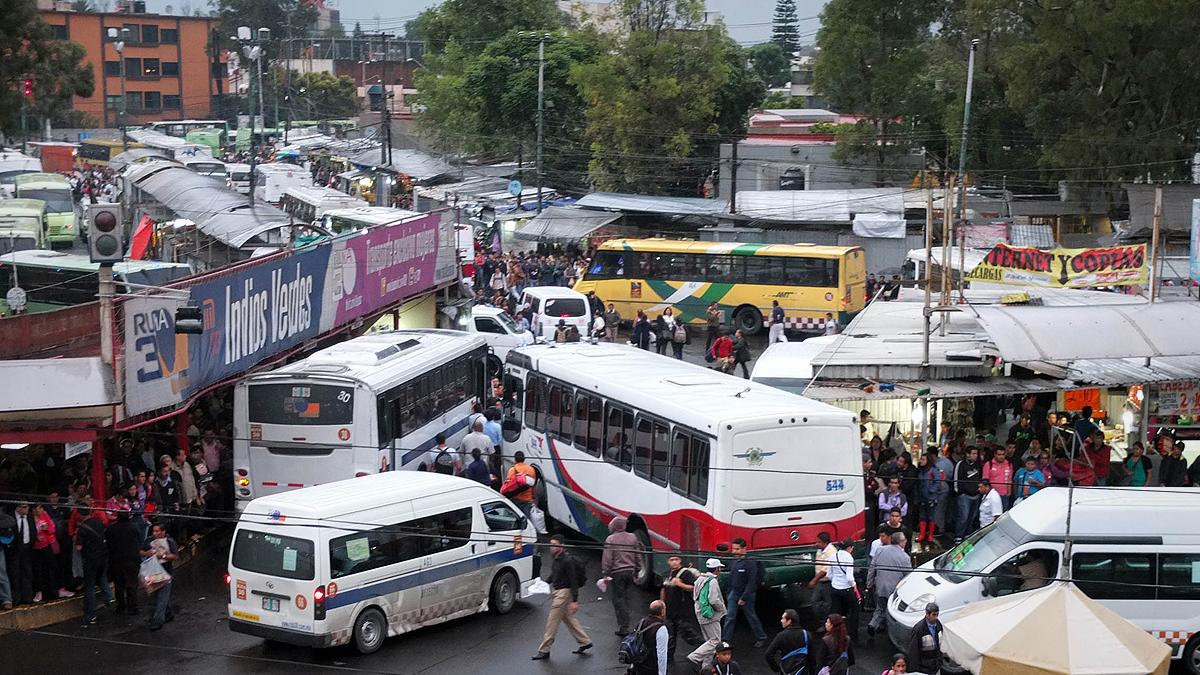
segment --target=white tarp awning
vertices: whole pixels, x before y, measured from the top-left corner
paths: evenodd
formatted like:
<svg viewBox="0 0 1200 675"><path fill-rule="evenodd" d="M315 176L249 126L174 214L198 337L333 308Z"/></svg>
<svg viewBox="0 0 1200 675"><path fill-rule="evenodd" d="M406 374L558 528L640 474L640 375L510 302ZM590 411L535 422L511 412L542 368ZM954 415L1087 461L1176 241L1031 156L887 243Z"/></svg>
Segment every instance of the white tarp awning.
<svg viewBox="0 0 1200 675"><path fill-rule="evenodd" d="M858 214L888 214L903 219L905 208L905 190L901 188L873 188L868 189L739 191L736 198L738 215L757 220L809 223L851 223Z"/></svg>
<svg viewBox="0 0 1200 675"><path fill-rule="evenodd" d="M902 213L856 213L851 227L854 234L861 237L870 238L881 238L904 239L906 235L906 222Z"/></svg>

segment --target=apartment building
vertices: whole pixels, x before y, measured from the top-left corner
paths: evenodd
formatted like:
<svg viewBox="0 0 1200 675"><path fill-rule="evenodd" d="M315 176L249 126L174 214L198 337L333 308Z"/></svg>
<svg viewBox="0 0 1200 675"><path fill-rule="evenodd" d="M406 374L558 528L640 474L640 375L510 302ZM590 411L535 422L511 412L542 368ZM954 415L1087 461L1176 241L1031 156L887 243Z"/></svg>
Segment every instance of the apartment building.
<svg viewBox="0 0 1200 675"><path fill-rule="evenodd" d="M93 117L103 127L114 127L120 125L121 95L123 78L128 125L164 119L208 118L218 106L213 99L225 93L225 52L209 46L219 21L214 17L171 16L133 12L101 13L43 10L40 15L51 27L56 38L73 41L84 47L96 78L96 87L91 97L75 97L72 107ZM123 59L108 36L109 28L125 29Z"/></svg>

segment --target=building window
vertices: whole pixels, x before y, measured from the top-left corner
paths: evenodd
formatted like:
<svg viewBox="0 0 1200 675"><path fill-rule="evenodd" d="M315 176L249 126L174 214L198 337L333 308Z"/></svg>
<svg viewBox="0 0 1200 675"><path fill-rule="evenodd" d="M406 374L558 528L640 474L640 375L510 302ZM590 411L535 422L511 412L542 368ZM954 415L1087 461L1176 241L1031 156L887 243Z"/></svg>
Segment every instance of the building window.
<svg viewBox="0 0 1200 675"><path fill-rule="evenodd" d="M138 58L125 58L125 76L129 79L141 79L142 75L142 59Z"/></svg>
<svg viewBox="0 0 1200 675"><path fill-rule="evenodd" d="M119 111L121 103L121 96L119 95L111 95L105 96L105 105L106 109Z"/></svg>
<svg viewBox="0 0 1200 675"><path fill-rule="evenodd" d="M160 92L144 92L144 110L160 110L162 107L162 96Z"/></svg>
<svg viewBox="0 0 1200 675"><path fill-rule="evenodd" d="M50 25L53 39L65 40L69 39L68 27L64 24L60 25Z"/></svg>
<svg viewBox="0 0 1200 675"><path fill-rule="evenodd" d="M121 65L120 61L106 61L104 64L104 76L119 77L121 74Z"/></svg>
<svg viewBox="0 0 1200 675"><path fill-rule="evenodd" d="M179 110L181 107L181 97L178 95L164 95L162 98L162 107L166 110Z"/></svg>
<svg viewBox="0 0 1200 675"><path fill-rule="evenodd" d="M155 79L159 77L160 71L160 61L156 58L146 58L142 60L142 77L146 78Z"/></svg>
<svg viewBox="0 0 1200 675"><path fill-rule="evenodd" d="M159 31L159 41L163 44L178 44L178 30L173 28L164 28Z"/></svg>
<svg viewBox="0 0 1200 675"><path fill-rule="evenodd" d="M140 112L142 108L142 92L126 92L126 111L132 113Z"/></svg>
<svg viewBox="0 0 1200 675"><path fill-rule="evenodd" d="M127 44L132 45L140 44L141 36L140 26L136 24L124 24L122 28L123 32L123 38Z"/></svg>
<svg viewBox="0 0 1200 675"><path fill-rule="evenodd" d="M159 29L157 25L142 25L141 42L144 44L158 44L159 40Z"/></svg>
<svg viewBox="0 0 1200 675"><path fill-rule="evenodd" d="M179 62L161 62L161 75L165 77L177 77L179 74Z"/></svg>

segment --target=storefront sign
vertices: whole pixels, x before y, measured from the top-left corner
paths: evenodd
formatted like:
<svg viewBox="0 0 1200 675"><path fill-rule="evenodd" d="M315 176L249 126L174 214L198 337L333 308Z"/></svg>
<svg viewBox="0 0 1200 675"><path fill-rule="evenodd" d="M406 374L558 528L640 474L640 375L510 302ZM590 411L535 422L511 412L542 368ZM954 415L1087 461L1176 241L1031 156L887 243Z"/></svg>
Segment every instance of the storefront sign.
<svg viewBox="0 0 1200 675"><path fill-rule="evenodd" d="M1192 203L1192 217L1190 239L1189 268L1189 277L1195 282L1200 283L1200 199L1194 199Z"/></svg>
<svg viewBox="0 0 1200 675"><path fill-rule="evenodd" d="M1157 392L1157 409L1156 414L1162 416L1185 415L1200 415L1200 380L1188 380L1154 385Z"/></svg>
<svg viewBox="0 0 1200 675"><path fill-rule="evenodd" d="M1148 278L1148 269L1144 244L1138 245L1080 249L1057 248L1046 250L1010 246L1006 244L996 244L984 260L967 275L967 280L1046 287L1064 287L1079 288L1124 285L1146 285Z"/></svg>

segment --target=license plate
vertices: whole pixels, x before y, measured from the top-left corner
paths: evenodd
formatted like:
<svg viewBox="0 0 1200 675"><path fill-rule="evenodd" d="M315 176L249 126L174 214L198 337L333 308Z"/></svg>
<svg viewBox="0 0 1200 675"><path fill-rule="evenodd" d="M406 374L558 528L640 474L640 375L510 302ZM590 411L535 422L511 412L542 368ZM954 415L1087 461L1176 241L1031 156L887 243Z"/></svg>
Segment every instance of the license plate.
<svg viewBox="0 0 1200 675"><path fill-rule="evenodd" d="M280 610L280 601L278 598L266 597L262 597L262 607L264 611L279 612Z"/></svg>

